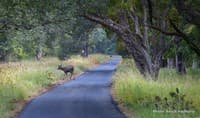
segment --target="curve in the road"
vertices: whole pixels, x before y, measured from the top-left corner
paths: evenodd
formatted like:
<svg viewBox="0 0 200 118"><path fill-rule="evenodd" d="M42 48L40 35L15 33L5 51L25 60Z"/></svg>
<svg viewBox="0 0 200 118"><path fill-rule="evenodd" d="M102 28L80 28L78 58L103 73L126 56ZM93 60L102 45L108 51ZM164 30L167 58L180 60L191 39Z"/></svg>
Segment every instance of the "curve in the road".
<svg viewBox="0 0 200 118"><path fill-rule="evenodd" d="M83 74L79 76L74 80L70 81L58 86L51 90L37 97L27 104L23 111L19 114L19 118L124 118L124 116L119 110L114 103L111 96L110 92L111 78L117 67L117 64L121 61L121 57L115 56L106 62L101 64L98 66L89 70Z"/></svg>

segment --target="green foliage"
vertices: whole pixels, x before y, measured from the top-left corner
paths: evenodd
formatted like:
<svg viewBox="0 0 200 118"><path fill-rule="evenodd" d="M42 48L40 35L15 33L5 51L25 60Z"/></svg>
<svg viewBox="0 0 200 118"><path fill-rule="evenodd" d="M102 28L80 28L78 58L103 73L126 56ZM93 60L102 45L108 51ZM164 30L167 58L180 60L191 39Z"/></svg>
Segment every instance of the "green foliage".
<svg viewBox="0 0 200 118"><path fill-rule="evenodd" d="M7 57L7 54L9 50L9 42L5 36L4 34L0 34L0 61L5 61Z"/></svg>
<svg viewBox="0 0 200 118"><path fill-rule="evenodd" d="M43 43L43 54L47 56L52 55L68 55L72 52L64 51L64 46L59 42L69 43L68 46L73 42L72 48L76 48L73 52L80 52L88 40L88 35L96 24L89 21L81 17L77 17L77 14L87 13L93 13L97 15L107 17L117 21L119 16L119 12L124 11L130 12L132 9L136 15L142 16L142 1L136 0L74 0L60 0L56 1L52 0L35 1L31 0L0 0L0 15L1 19L0 24L0 32L7 38L4 38L4 44L0 44L2 54L6 52L11 60L21 59L35 56L37 51L37 42L38 38L42 39ZM184 16L180 15L174 5L176 3L172 1L156 0L153 4L154 15L158 16L162 15L162 11L163 11L169 8L169 12L167 17L172 19L177 25L182 27L185 29L190 29L190 34L194 36L198 40L199 35L196 25L194 28L190 28L184 27L185 23ZM194 9L198 9L199 2L196 0L195 1L187 0L185 3L192 6ZM71 35L73 41L64 41L66 40L64 36L66 34ZM112 46L107 48L107 52L112 50ZM9 34L17 34L11 36ZM197 40L196 39L195 43L199 41ZM79 49L77 45L80 45ZM170 31L173 30L169 28ZM10 44L6 46L9 42ZM61 53L63 50L63 54Z"/></svg>
<svg viewBox="0 0 200 118"><path fill-rule="evenodd" d="M74 47L77 46L74 42L74 41L70 39L67 39L60 42L60 48L58 54L59 59L64 60L70 58L70 57L72 54L76 54L81 51L80 47Z"/></svg>
<svg viewBox="0 0 200 118"><path fill-rule="evenodd" d="M117 44L117 50L118 54L123 56L124 57L128 56L129 55L127 50L126 49L126 48L122 41L118 39L117 40L116 44L117 42L116 46Z"/></svg>
<svg viewBox="0 0 200 118"><path fill-rule="evenodd" d="M191 25L185 30L189 30L188 31L189 36L194 37L192 38L194 43L198 45L200 45L199 36L200 38L200 27L194 26L195 25Z"/></svg>
<svg viewBox="0 0 200 118"><path fill-rule="evenodd" d="M2 0L0 2L0 15L1 19L0 24L0 31L3 36L4 34L4 44L0 44L0 47L4 47L4 51L7 55L1 58L10 58L7 60L16 60L33 57L36 55L38 46L38 39L42 40L42 47L43 55L47 56L51 55L57 55L57 50L59 46L58 40L63 40L59 32L71 32L75 23L75 17L74 17L76 9L75 5L76 3L70 0L66 1L61 0L59 1L49 0L51 1L43 0L45 1L19 0L10 0L6 1ZM3 61L8 59L0 59ZM4 45L10 43L6 46ZM3 55L3 50L2 53Z"/></svg>
<svg viewBox="0 0 200 118"><path fill-rule="evenodd" d="M177 49L175 45L173 46L171 46L170 50L167 51L168 54L172 56L175 56L175 54L177 51L182 53L184 58L184 62L185 61L187 65L192 65L192 60L194 59L198 60L199 59L199 55L198 57L192 49L191 51L191 49L187 44L185 41L180 41L179 46L178 44L178 48ZM184 32L188 34L188 36L192 37L191 39L195 44L200 45L199 36L200 38L200 28L196 27L198 26L192 25L186 25L185 28Z"/></svg>
<svg viewBox="0 0 200 118"><path fill-rule="evenodd" d="M108 39L106 32L100 27L95 28L90 34L89 39L89 41L90 49L92 53L97 53L110 54L114 54L116 49L115 49L116 47L115 42L116 44L115 39L116 38L112 39Z"/></svg>
<svg viewBox="0 0 200 118"><path fill-rule="evenodd" d="M166 111L171 110L176 111L179 115L179 111L185 111L183 110L187 111L186 110L190 111L188 110L194 111L195 108L193 106L191 101L185 101L185 99L186 95L181 93L180 92L178 88L177 87L175 92L170 92L169 95L171 97L164 97L163 99L158 96L155 96L155 102L154 100L155 105L154 103L156 109L158 110L162 110L166 112Z"/></svg>

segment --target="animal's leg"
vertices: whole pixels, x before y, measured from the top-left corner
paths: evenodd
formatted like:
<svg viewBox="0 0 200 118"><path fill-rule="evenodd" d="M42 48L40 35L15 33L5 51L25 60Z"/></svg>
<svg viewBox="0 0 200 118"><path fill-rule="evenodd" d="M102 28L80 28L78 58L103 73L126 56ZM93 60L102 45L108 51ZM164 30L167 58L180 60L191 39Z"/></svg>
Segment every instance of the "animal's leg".
<svg viewBox="0 0 200 118"><path fill-rule="evenodd" d="M63 80L65 80L67 77L67 73L65 73L64 76Z"/></svg>
<svg viewBox="0 0 200 118"><path fill-rule="evenodd" d="M71 77L73 76L73 72L69 73L71 74L70 77L70 79L74 79Z"/></svg>
<svg viewBox="0 0 200 118"><path fill-rule="evenodd" d="M73 72L72 70L70 79L73 79L74 70Z"/></svg>

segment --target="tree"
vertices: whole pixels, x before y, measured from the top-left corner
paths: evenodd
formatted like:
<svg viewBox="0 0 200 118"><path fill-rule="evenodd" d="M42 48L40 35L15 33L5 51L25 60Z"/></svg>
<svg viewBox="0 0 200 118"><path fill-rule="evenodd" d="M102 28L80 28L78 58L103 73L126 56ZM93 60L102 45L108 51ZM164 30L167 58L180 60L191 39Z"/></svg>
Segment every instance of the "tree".
<svg viewBox="0 0 200 118"><path fill-rule="evenodd" d="M197 0L177 0L173 1L167 1L168 3L169 4L164 6L165 9L168 9L169 13L165 17L168 27L167 29L163 29L162 27L156 26L155 25L153 26L151 25L150 27L163 33L167 35L171 35L181 37L181 40L184 40L193 51L198 55L200 55L200 48L198 44L196 44L196 39L192 36L189 35L191 34L184 31L184 30L191 26L191 24L196 25L194 26L198 27L200 26L199 22L200 18L200 9L199 11L200 2ZM152 15L151 20L157 22L158 16L153 12L152 12L156 5L154 5L154 7L149 8L151 12L150 14ZM154 2L150 1L151 6L153 4L159 3L158 1Z"/></svg>
<svg viewBox="0 0 200 118"><path fill-rule="evenodd" d="M92 53L96 53L111 54L115 53L116 49L116 40L115 38L116 34L113 34L111 37L111 39L108 39L108 37L105 31L102 27L97 25L90 34L89 37L89 43L90 49Z"/></svg>
<svg viewBox="0 0 200 118"><path fill-rule="evenodd" d="M9 50L8 46L9 44L9 43L5 36L1 34L0 37L0 61L6 61L6 59L8 55L7 54Z"/></svg>
<svg viewBox="0 0 200 118"><path fill-rule="evenodd" d="M8 1L1 0L0 3L0 34L4 35L6 40L6 42L12 42L13 40L13 43L9 45L12 50L12 48L14 49L9 52L15 53L22 52L23 52L30 56L33 56L32 54L27 54L34 52L34 56L35 56L39 59L44 55L47 53L45 51L47 48L46 42L48 35L52 33L45 33L48 32L50 26L54 26L53 32L57 33L56 29L60 29L58 31L65 30L65 32L69 32L72 30L72 26L75 22L74 12L76 11L76 7L73 7L75 3L70 0L66 1L60 0L61 1L47 0L42 1L22 0L18 1L10 0L6 0ZM21 42L20 39L25 37L28 39L32 39L34 40L29 40L30 47L27 49L29 47L23 44L19 45L15 40L17 40ZM18 46L15 47L21 47L19 48L13 48L13 46L15 42ZM59 39L60 35L54 35L56 36L54 40ZM12 33L14 34L18 32L18 36L13 35L9 37ZM39 28L43 29L41 30L35 30ZM30 52L25 51L27 50L31 50ZM34 32L35 33L30 33L30 32ZM24 41L29 42L25 40L24 40ZM54 42L52 39L51 41ZM29 36L24 36L27 35ZM50 41L49 39L47 40ZM63 40L65 39L60 39ZM19 57L18 55L17 58Z"/></svg>
<svg viewBox="0 0 200 118"><path fill-rule="evenodd" d="M135 61L137 67L141 73L142 74L147 78L155 79L158 77L159 69L160 69L161 57L168 47L165 42L164 38L165 38L163 35L158 32L154 32L149 30L148 25L148 17L147 2L146 0L140 1L136 1L138 2L131 0L127 1L121 0L117 1L113 0L109 0L109 1L103 3L99 2L98 3L99 6L103 6L108 9L101 10L101 12L97 11L99 7L93 5L91 8L91 6L86 3L85 3L87 7L83 15L86 18L101 24L114 32L121 38L125 45L128 51L132 56ZM165 24L166 23L161 20L159 22L163 28L165 28ZM163 12L159 14L161 14L165 15ZM96 3L93 0L94 4ZM89 10L87 9L88 7L89 6Z"/></svg>
<svg viewBox="0 0 200 118"><path fill-rule="evenodd" d="M77 17L76 25L75 25L73 30L72 37L72 38L73 39L75 46L76 44L79 50L79 54L81 51L83 57L88 57L89 51L88 53L89 49L89 35L90 33L96 25L96 23L94 23L88 20L81 17Z"/></svg>
<svg viewBox="0 0 200 118"><path fill-rule="evenodd" d="M200 49L196 42L194 37L189 36L189 34L184 31L187 27L191 26L187 23L191 23L198 27L198 23L199 15L199 2L196 0L194 2L190 0L183 1L179 0L173 1L160 1L144 0L140 1L134 0L111 0L107 1L107 0L96 1L90 0L85 1L79 1L80 9L85 10L82 12L82 16L93 21L98 23L102 25L116 33L120 37L128 51L134 59L137 67L144 76L148 78L157 78L160 66L162 56L166 51L175 41L172 37L173 36L183 37L180 40L184 40L190 48L199 54Z"/></svg>

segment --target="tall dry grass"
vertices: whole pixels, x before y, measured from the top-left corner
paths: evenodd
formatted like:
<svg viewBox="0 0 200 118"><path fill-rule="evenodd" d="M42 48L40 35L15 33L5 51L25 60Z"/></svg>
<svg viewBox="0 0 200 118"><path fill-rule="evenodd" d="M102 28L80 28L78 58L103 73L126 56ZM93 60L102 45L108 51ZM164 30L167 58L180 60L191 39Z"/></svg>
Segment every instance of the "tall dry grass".
<svg viewBox="0 0 200 118"><path fill-rule="evenodd" d="M57 66L60 64L66 65L71 64L75 66L75 73L79 73L92 66L106 60L108 57L104 55L96 54L93 55L91 55L87 58L83 58L79 56L71 56L73 57L68 60L64 61L61 61L56 58L45 58L40 61L32 60L26 60L18 62L13 62L2 64L0 64L0 118L9 118L11 114L10 114L12 110L16 109L16 108L15 104L19 102L27 99L31 96L35 94L43 88L48 86L55 81L63 78L64 74L62 71L57 70Z"/></svg>
<svg viewBox="0 0 200 118"><path fill-rule="evenodd" d="M135 67L134 62L130 59L125 59L121 65L120 65L118 70L114 78L114 84L113 89L116 96L117 101L135 113L135 118L191 118L199 118L200 116L200 70L194 70L190 69L186 70L189 72L185 76L179 75L172 69L161 69L158 81L151 81L143 79L143 78L139 73ZM191 108L188 110L195 110L195 113L156 113L152 111L155 110L155 97L158 96L164 101L164 98L167 97L169 102L169 99L172 99L169 93L172 92L176 91L176 88L178 88L180 92L180 94L185 94L185 101L191 101L193 106L196 108Z"/></svg>

